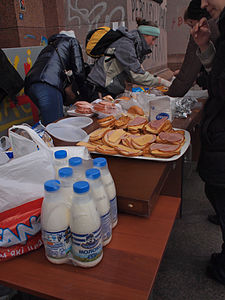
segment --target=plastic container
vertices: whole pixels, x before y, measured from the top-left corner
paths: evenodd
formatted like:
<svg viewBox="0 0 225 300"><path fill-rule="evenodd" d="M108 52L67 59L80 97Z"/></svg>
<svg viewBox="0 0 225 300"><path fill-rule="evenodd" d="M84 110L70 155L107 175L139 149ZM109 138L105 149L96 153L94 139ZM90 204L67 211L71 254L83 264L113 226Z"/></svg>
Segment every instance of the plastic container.
<svg viewBox="0 0 225 300"><path fill-rule="evenodd" d="M60 182L57 180L50 180L45 182L44 187L45 190L43 204L42 202L41 216L42 238L44 244L45 250L45 254L48 260L53 263L57 264L68 263L68 254L70 253L72 244L71 239L71 233L69 225L70 217L70 211L63 198L60 187Z"/></svg>
<svg viewBox="0 0 225 300"><path fill-rule="evenodd" d="M83 164L83 161L81 157L71 157L69 160L69 168L70 166L73 170L73 178L74 182L77 181L85 180L85 172Z"/></svg>
<svg viewBox="0 0 225 300"><path fill-rule="evenodd" d="M58 174L59 180L61 184L61 189L64 201L65 201L68 207L71 207L72 203L73 189L73 182L74 184L73 175L73 169L69 167L65 167L60 169L59 168Z"/></svg>
<svg viewBox="0 0 225 300"><path fill-rule="evenodd" d="M60 168L67 167L68 165L67 151L65 150L58 150L54 152L54 165L56 174L56 178L58 178L58 171Z"/></svg>
<svg viewBox="0 0 225 300"><path fill-rule="evenodd" d="M72 236L72 253L73 259L72 261L75 265L87 268L92 267L98 264L101 260L103 256L102 242L101 231L101 223L99 214L97 211L95 203L90 191L89 183L86 181L80 181L73 184L74 194L72 202L71 215L71 220L70 220Z"/></svg>
<svg viewBox="0 0 225 300"><path fill-rule="evenodd" d="M92 168L87 170L86 171L86 177L90 185L92 194L98 211L100 215L101 221L102 240L103 246L105 246L111 241L112 235L112 225L110 211L110 202L103 183L101 179L101 177L100 170L96 168Z"/></svg>
<svg viewBox="0 0 225 300"><path fill-rule="evenodd" d="M110 172L108 168L107 161L105 158L101 157L93 159L93 164L94 168L98 168L101 172L101 178L102 180L107 193L110 201L110 211L112 223L112 228L113 228L117 225L118 219L117 199L116 194L116 190L114 182Z"/></svg>

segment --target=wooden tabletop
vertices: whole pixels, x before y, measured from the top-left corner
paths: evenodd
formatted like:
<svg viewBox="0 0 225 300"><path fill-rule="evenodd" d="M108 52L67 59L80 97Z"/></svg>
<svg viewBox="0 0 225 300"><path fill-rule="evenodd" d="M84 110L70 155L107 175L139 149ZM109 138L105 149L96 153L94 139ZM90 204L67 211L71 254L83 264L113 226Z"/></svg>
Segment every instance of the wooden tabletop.
<svg viewBox="0 0 225 300"><path fill-rule="evenodd" d="M102 299L106 300L143 299L147 299L151 290L169 237L180 202L179 198L160 196L154 208L150 218L145 218L126 215L119 215L119 221L117 226L113 231L113 238L110 244L104 248L104 255L102 260L95 268L84 269L70 265L55 265L50 263L45 257L43 248L37 250L11 260L5 262L1 262L0 273L0 283L47 299L67 299L98 300Z"/></svg>

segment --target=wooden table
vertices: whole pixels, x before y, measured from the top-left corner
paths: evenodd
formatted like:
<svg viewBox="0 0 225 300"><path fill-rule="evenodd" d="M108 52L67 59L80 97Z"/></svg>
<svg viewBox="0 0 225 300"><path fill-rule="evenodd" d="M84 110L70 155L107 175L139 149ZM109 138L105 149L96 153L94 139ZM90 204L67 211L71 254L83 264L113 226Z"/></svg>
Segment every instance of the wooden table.
<svg viewBox="0 0 225 300"><path fill-rule="evenodd" d="M0 271L0 283L48 299L68 299L97 300L102 299L106 300L119 299L123 300L125 299L134 300L148 299L171 231L180 202L180 198L161 196L156 203L154 209L150 218L144 218L123 214L119 215L119 221L117 226L113 231L113 238L110 244L104 248L104 256L100 264L91 269L83 269L68 265L56 265L49 263L45 257L43 248L6 262L1 262Z"/></svg>
<svg viewBox="0 0 225 300"><path fill-rule="evenodd" d="M45 259L43 248L6 262L1 262L0 273L0 283L16 288L23 291L49 299L113 299L147 299L151 291L175 219L180 206L182 189L182 158L175 163L165 163L131 159L110 157L109 166L115 180L118 194L122 208L132 210L139 202L139 212L145 211L144 203L152 203L150 218L146 218L124 214L120 214L118 225L113 231L113 238L111 243L104 248L104 256L100 264L91 269L83 269L68 265L53 265ZM194 128L200 121L201 109L193 111L189 119L174 120L173 125L175 127L193 130L192 135L196 135Z"/></svg>

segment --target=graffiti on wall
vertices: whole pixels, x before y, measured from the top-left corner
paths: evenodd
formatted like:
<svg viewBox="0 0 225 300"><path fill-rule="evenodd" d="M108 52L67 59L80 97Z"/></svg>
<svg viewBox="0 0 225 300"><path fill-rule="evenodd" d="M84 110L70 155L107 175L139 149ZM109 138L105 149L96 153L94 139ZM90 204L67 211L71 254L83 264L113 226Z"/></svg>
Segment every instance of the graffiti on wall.
<svg viewBox="0 0 225 300"><path fill-rule="evenodd" d="M117 6L113 8L109 13L108 10L108 6L107 2L102 1L93 6L91 9L83 8L82 7L78 5L78 0L74 1L70 0L68 0L67 5L68 5L67 9L68 13L68 22L70 23L76 21L77 21L80 27L82 24L86 24L89 26L88 31L98 27L98 25L103 18L103 22L105 26L110 26L111 23L116 14L121 22L125 20L125 8L122 6Z"/></svg>

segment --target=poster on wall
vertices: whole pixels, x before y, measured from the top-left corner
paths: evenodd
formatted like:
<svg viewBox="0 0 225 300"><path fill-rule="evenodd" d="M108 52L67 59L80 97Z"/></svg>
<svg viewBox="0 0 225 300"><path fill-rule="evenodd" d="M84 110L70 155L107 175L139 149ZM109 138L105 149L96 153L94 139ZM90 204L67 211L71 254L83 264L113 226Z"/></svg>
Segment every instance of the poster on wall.
<svg viewBox="0 0 225 300"><path fill-rule="evenodd" d="M25 11L25 0L19 0L20 8L21 11Z"/></svg>

